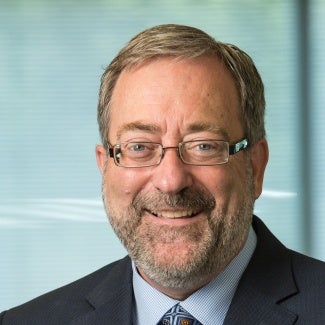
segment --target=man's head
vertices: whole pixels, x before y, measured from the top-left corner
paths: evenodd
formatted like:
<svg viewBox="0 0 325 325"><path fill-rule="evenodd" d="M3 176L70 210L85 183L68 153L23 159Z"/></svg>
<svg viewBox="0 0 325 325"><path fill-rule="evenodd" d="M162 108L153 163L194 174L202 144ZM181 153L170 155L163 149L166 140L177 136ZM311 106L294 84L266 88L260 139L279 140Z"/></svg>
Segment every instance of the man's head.
<svg viewBox="0 0 325 325"><path fill-rule="evenodd" d="M254 201L261 193L264 170L267 162L268 152L264 134L263 114L264 106L263 85L256 69L249 57L237 48L216 42L206 34L190 27L167 25L153 28L139 34L126 46L112 62L103 75L99 103L99 124L104 145L96 148L98 164L103 174L103 197L108 216L115 231L125 246L143 278L160 290L173 297L182 299L217 275L238 253L245 243L251 221ZM244 139L248 139L249 149L240 151L228 157L228 143L235 146ZM154 159L160 153L159 161ZM108 150L115 160L109 157Z"/></svg>
<svg viewBox="0 0 325 325"><path fill-rule="evenodd" d="M176 25L170 24L168 25L161 25L145 30L134 37L128 43L118 54L106 69L102 77L99 96L98 111L98 120L101 137L103 144L107 144L110 121L110 108L112 94L117 80L120 74L124 70L128 70L138 65L164 57L170 57L176 60L181 60L187 58L193 58L208 55L218 58L224 63L226 68L232 75L234 79L240 100L244 129L250 145L265 137L264 118L264 114L265 104L263 83L257 70L252 60L244 51L233 45L216 41L210 36L201 30L190 26Z"/></svg>

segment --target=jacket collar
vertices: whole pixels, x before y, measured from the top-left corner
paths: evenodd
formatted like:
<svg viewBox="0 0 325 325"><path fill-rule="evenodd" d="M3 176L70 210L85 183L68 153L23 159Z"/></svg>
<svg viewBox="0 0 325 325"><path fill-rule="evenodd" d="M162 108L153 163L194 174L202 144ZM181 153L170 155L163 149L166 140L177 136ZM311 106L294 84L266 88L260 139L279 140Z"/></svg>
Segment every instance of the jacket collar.
<svg viewBox="0 0 325 325"><path fill-rule="evenodd" d="M132 273L131 262L128 256L122 260L115 263L104 280L101 281L89 294L86 299L92 308L92 310L74 320L71 324L75 325L88 324L105 325L128 324L132 324L132 302L133 298L132 281Z"/></svg>
<svg viewBox="0 0 325 325"><path fill-rule="evenodd" d="M267 228L260 219L254 216L253 223L253 227L257 235L258 240L256 249L250 262L246 269L240 282L227 315L225 320L225 324L280 324L285 325L293 324L298 316L286 309L281 303L298 292L292 273L290 253L274 236Z"/></svg>

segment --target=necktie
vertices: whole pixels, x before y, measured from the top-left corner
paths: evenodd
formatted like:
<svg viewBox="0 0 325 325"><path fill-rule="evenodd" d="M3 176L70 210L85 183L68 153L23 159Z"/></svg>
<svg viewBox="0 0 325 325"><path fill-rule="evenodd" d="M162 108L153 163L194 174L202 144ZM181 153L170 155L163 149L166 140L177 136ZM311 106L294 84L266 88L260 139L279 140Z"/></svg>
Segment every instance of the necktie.
<svg viewBox="0 0 325 325"><path fill-rule="evenodd" d="M182 307L178 304L174 306L168 311L166 313L157 325L203 325L197 320Z"/></svg>

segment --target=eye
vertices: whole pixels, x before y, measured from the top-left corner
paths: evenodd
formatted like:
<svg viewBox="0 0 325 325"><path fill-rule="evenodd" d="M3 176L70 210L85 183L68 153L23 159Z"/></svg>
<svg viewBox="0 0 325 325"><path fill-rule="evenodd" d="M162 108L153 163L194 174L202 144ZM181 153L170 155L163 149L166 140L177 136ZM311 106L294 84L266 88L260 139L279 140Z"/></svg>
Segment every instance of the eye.
<svg viewBox="0 0 325 325"><path fill-rule="evenodd" d="M121 147L122 155L125 159L126 158L134 160L138 160L140 159L145 160L152 159L156 154L159 145L155 144L156 143L142 142L130 142L128 143L124 143Z"/></svg>
<svg viewBox="0 0 325 325"><path fill-rule="evenodd" d="M223 141L205 140L199 140L201 141L196 141L188 142L186 146L186 151L187 151L189 155L200 157L210 158L225 154L225 144Z"/></svg>
<svg viewBox="0 0 325 325"><path fill-rule="evenodd" d="M208 141L194 141L190 143L189 144L187 147L188 150L194 150L198 152L207 152L205 153L212 152L217 152L223 150L224 146L222 145L224 144L217 141L212 141L206 140Z"/></svg>
<svg viewBox="0 0 325 325"><path fill-rule="evenodd" d="M202 157L208 157L216 155L221 149L221 147L218 143L210 141L205 141L203 142L199 142L194 144L193 148L194 150L193 154L198 155L199 155Z"/></svg>
<svg viewBox="0 0 325 325"><path fill-rule="evenodd" d="M196 145L197 150L207 151L212 150L216 149L215 148L215 146L212 146L211 143L200 143Z"/></svg>
<svg viewBox="0 0 325 325"><path fill-rule="evenodd" d="M129 145L128 143L127 150L138 152L148 150L148 146L141 143L130 143Z"/></svg>

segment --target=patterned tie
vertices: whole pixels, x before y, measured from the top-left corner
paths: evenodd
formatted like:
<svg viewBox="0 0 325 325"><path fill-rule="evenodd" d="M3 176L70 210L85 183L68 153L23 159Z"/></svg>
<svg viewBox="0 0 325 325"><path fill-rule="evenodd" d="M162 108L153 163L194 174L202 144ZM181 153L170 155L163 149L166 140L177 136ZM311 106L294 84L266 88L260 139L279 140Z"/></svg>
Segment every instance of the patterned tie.
<svg viewBox="0 0 325 325"><path fill-rule="evenodd" d="M166 313L157 325L203 325L197 320L182 307L178 304L174 306L168 311Z"/></svg>

